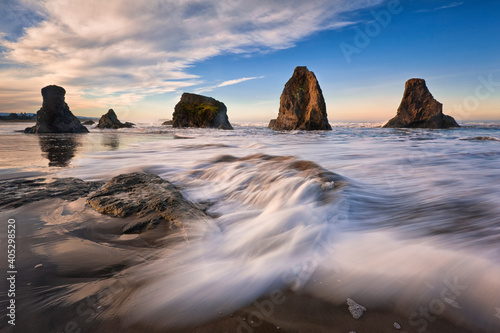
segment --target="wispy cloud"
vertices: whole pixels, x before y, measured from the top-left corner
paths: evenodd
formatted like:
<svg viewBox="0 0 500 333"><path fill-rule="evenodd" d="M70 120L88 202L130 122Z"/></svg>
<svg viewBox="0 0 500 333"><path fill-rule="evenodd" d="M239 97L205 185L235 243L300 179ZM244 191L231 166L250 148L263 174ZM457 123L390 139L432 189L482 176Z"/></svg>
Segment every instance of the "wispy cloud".
<svg viewBox="0 0 500 333"><path fill-rule="evenodd" d="M448 9L460 6L464 4L464 1L460 1L462 2L454 2L448 5L441 6L430 9L424 9L416 11L416 13L434 12L435 11L441 10Z"/></svg>
<svg viewBox="0 0 500 333"><path fill-rule="evenodd" d="M204 92L211 91L217 88L233 85L243 82L251 80L259 79L264 78L264 76L260 76L258 77L246 77L230 80L225 81L219 84L211 86L199 88L200 89L196 89L197 92Z"/></svg>
<svg viewBox="0 0 500 333"><path fill-rule="evenodd" d="M254 52L265 52L293 47L296 42L318 31L339 28L352 23L344 19L345 13L381 4L384 0L290 0L285 2L277 0L257 0L251 1L229 0L108 0L104 2L100 0L6 0L9 8L3 12L2 22L22 22L13 29L6 24L0 24L0 76L0 100L9 97L8 111L25 111L26 102L39 106L40 88L48 84L64 85L72 99L71 106L90 108L133 103L147 96L186 89L192 86L203 84L204 78L190 73L190 69L197 63L218 55L229 54L250 54ZM228 85L239 83L232 80L220 84ZM2 102L0 110L7 110Z"/></svg>

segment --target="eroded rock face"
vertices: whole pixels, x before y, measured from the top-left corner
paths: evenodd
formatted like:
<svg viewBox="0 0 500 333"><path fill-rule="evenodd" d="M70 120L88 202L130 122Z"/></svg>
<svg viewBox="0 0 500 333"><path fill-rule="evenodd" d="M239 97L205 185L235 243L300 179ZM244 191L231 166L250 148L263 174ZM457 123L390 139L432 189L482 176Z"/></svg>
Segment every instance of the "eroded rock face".
<svg viewBox="0 0 500 333"><path fill-rule="evenodd" d="M306 67L295 67L293 75L285 86L280 99L280 105L279 114L272 128L275 130L332 130L327 118L326 106L322 92L318 82L313 72L309 71Z"/></svg>
<svg viewBox="0 0 500 333"><path fill-rule="evenodd" d="M134 124L132 123L127 122L123 123L119 121L113 109L109 109L107 113L102 116L101 117L97 126L97 128L103 129L106 128L114 129L125 128L129 128L134 126Z"/></svg>
<svg viewBox="0 0 500 333"><path fill-rule="evenodd" d="M154 228L161 223L168 223L171 229L182 229L184 221L207 218L205 213L184 198L181 193L175 186L156 175L144 173L132 173L118 176L113 178L104 186L96 192L90 194L86 202L90 207L103 214L124 218L134 216L133 222L123 228L123 233L137 233Z"/></svg>
<svg viewBox="0 0 500 333"><path fill-rule="evenodd" d="M456 121L450 116L444 115L442 111L443 105L434 98L428 89L424 79L413 79L407 80L405 87L404 95L400 105L397 111L397 115L384 125L385 128L424 128L439 129L455 127L460 127Z"/></svg>
<svg viewBox="0 0 500 333"><path fill-rule="evenodd" d="M36 125L25 129L24 133L88 133L87 128L73 115L65 101L65 89L59 86L53 85L45 86L41 91L43 99L42 108L37 113Z"/></svg>
<svg viewBox="0 0 500 333"><path fill-rule="evenodd" d="M47 199L60 198L64 200L73 201L85 196L89 193L101 187L104 183L100 182L88 182L75 178L60 178L48 183L45 178L37 178L35 179L21 179L0 181L0 210L16 208L36 201Z"/></svg>
<svg viewBox="0 0 500 333"><path fill-rule="evenodd" d="M226 129L229 130L233 129L228 119L226 106L221 102L210 97L188 93L183 93L182 97L175 107L173 115L173 127L187 127L210 128Z"/></svg>
<svg viewBox="0 0 500 333"><path fill-rule="evenodd" d="M276 122L276 119L271 119L268 125L269 130L270 129L274 129L273 128Z"/></svg>

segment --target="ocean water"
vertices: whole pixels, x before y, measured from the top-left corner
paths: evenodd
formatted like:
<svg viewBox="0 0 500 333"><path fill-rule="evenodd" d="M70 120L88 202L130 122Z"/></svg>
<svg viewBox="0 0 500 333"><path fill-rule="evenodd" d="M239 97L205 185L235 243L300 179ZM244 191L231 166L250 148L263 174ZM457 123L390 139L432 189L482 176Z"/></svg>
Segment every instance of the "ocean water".
<svg viewBox="0 0 500 333"><path fill-rule="evenodd" d="M106 180L123 173L139 171L155 173L179 187L185 197L196 203L210 204L211 221L191 221L188 231L189 242L164 250L155 248L155 259L127 268L120 277L145 283L120 305L119 310L131 324L143 321L174 326L209 320L217 313L229 313L277 289L300 291L339 305L351 297L366 307L389 307L409 315L405 326L424 331L433 324L422 308L456 322L465 322L481 330L495 332L500 326L500 231L500 123L466 123L462 128L446 130L384 129L377 123L332 123L333 130L328 132L273 132L262 123L234 124L234 131L203 129L180 129L154 124L138 124L137 128L117 130L92 130L88 135L26 135L12 130L25 128L26 124L0 125L0 179L34 176L57 177L75 177L85 180Z"/></svg>

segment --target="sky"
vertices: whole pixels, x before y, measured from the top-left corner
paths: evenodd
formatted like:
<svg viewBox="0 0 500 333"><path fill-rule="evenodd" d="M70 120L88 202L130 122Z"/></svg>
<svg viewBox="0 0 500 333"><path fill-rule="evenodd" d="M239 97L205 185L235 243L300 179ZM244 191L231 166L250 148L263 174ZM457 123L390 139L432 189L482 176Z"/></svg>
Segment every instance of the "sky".
<svg viewBox="0 0 500 333"><path fill-rule="evenodd" d="M122 121L154 121L170 119L175 105L184 91L214 97L227 105L230 122L265 121L277 117L281 92L296 66L306 66L316 74L325 98L329 121L386 121L394 116L401 100L405 81L411 78L424 78L433 96L444 105L444 113L455 117L458 122L500 120L500 0L266 0L0 0L0 112L36 112L41 106L41 88L52 83L66 88L66 101L75 115L99 117L112 107Z"/></svg>

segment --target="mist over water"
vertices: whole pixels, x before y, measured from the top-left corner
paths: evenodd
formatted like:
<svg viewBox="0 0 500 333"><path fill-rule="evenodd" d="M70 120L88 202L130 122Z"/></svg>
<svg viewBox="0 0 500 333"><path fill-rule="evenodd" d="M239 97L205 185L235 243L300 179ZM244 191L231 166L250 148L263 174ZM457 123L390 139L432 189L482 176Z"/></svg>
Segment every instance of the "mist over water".
<svg viewBox="0 0 500 333"><path fill-rule="evenodd" d="M221 313L228 314L276 290L291 290L312 295L336 304L352 298L368 307L389 307L404 313L416 324L421 317L417 308L440 301L445 310L443 315L454 321L461 320L484 329L498 327L500 320L495 317L494 307L500 307L500 204L500 126L477 124L454 130L400 130L376 128L374 124L339 124L330 132L273 132L262 126L246 124L231 131L200 129L178 129L149 125L120 133L107 143L102 140L93 149L89 143L103 137L103 132L92 131L80 145L73 145L76 151L63 168L51 165L32 169L59 177L76 177L85 180L107 180L122 173L142 171L155 173L179 187L185 197L198 204L210 207L207 212L213 219L189 222L186 232L188 241L167 248L155 247L142 254L146 260L138 260L114 277L133 287L116 306L130 325L140 322L151 322L159 326L176 327L209 320ZM96 214L79 221L88 224L102 224L105 219ZM75 302L62 293L53 299ZM61 214L54 218L53 224L65 223ZM71 233L67 237L78 240L77 234ZM50 258L50 245L44 254Z"/></svg>

